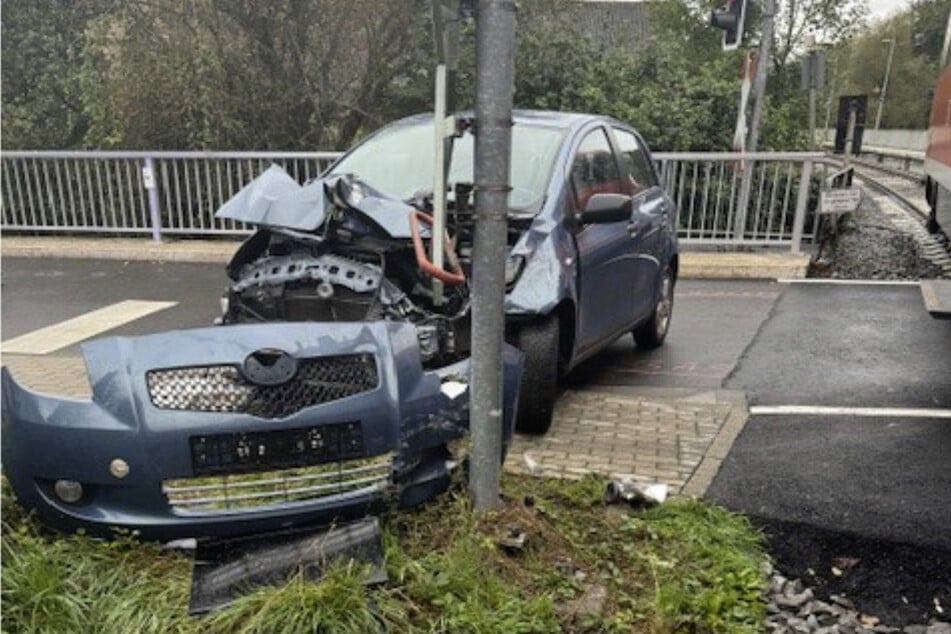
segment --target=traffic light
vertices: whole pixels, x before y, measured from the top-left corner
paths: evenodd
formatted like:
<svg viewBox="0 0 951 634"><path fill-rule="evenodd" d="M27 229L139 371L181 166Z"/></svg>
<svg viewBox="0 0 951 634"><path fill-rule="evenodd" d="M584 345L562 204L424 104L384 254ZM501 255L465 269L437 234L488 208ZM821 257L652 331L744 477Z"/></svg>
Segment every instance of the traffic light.
<svg viewBox="0 0 951 634"><path fill-rule="evenodd" d="M746 0L728 0L725 7L712 11L710 17L710 24L716 28L723 30L723 50L734 50L740 46L743 34L746 4Z"/></svg>

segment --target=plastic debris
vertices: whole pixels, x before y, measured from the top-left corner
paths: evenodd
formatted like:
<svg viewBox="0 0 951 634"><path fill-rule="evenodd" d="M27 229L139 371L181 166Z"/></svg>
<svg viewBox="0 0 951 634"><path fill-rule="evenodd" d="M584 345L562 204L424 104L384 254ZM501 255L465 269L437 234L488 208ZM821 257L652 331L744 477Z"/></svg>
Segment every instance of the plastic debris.
<svg viewBox="0 0 951 634"><path fill-rule="evenodd" d="M511 554L522 551L524 548L527 537L526 533L520 527L512 527L505 536L498 540L498 544L507 552Z"/></svg>
<svg viewBox="0 0 951 634"><path fill-rule="evenodd" d="M662 503L667 499L669 491L668 485L664 484L642 485L628 479L608 481L604 498L607 504L616 504L624 501L636 506L651 506Z"/></svg>

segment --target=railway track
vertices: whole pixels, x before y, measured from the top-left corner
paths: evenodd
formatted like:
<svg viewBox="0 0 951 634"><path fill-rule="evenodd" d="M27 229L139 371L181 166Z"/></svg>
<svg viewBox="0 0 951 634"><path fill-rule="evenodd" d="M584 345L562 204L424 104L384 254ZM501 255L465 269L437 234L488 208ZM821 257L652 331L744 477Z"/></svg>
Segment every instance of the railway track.
<svg viewBox="0 0 951 634"><path fill-rule="evenodd" d="M923 175L867 161L852 159L852 165L855 170L855 175L866 187L867 193L885 214L897 229L912 237L918 245L923 257L932 262L943 271L942 278L951 279L951 242L946 235L941 233L933 234L927 230L926 225L930 210L924 196ZM835 158L831 163L841 168L843 163Z"/></svg>
<svg viewBox="0 0 951 634"><path fill-rule="evenodd" d="M939 278L951 279L951 245L944 234L931 234L926 227L929 211L920 174L912 173L890 166L853 159L852 166L855 170L855 175L865 192L865 196L871 199L886 217L895 230L911 238L914 242L921 257L931 263L940 271ZM837 157L830 157L829 164L841 169L843 162Z"/></svg>
<svg viewBox="0 0 951 634"><path fill-rule="evenodd" d="M854 158L852 162L857 175L868 185L894 198L914 213L924 222L927 218L930 212L924 193L923 174L901 170L893 167Z"/></svg>

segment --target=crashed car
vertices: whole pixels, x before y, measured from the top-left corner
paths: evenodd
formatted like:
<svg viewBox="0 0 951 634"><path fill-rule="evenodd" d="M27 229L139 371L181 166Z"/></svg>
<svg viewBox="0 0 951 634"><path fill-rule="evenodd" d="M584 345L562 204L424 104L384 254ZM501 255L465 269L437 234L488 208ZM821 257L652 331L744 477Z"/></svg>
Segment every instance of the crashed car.
<svg viewBox="0 0 951 634"><path fill-rule="evenodd" d="M512 128L505 309L507 339L525 354L516 428L524 432L544 433L551 425L559 378L629 332L640 349L651 349L663 344L669 329L679 265L675 205L661 184L646 143L633 128L613 118L588 114L529 111L515 111ZM432 116L419 115L387 125L354 148L328 170L330 176L353 175L371 186L426 210L433 181ZM452 149L449 177L449 224L456 228L457 254L467 260L470 246L474 147L473 123L464 119Z"/></svg>
<svg viewBox="0 0 951 634"><path fill-rule="evenodd" d="M145 537L167 540L183 537L240 535L345 521L385 507L417 505L447 488L452 471L464 460L468 427L469 321L468 263L452 255L448 270L434 270L427 260L423 241L431 234L430 215L351 177L328 177L302 186L274 165L221 207L218 216L242 220L259 228L237 251L227 270L231 280L219 326L136 337L109 337L82 345L93 397L86 401L31 392L2 369L2 466L19 501L53 527L108 535L113 527L137 530ZM520 380L521 354L508 345L503 350L503 443L511 436ZM437 302L431 290L433 277L442 277L443 293Z"/></svg>
<svg viewBox="0 0 951 634"><path fill-rule="evenodd" d="M277 165L267 169L219 210L216 215L257 227L226 268L231 281L222 302L221 326L131 338L104 338L83 345L93 399L75 400L34 393L2 370L3 467L19 500L54 527L104 532L117 525L163 539L185 536L242 534L349 519L386 504L414 505L444 490L464 454L468 412L472 241L474 232L473 123L461 117L449 172L445 267L431 258L434 159L432 116L404 118L368 137L318 178L301 186ZM661 345L669 327L678 263L673 204L660 186L644 141L630 127L610 118L578 114L518 112L514 116L505 305L507 345L503 354L503 444L510 437L516 416L521 430L543 433L550 425L559 376L629 331L643 348Z"/></svg>

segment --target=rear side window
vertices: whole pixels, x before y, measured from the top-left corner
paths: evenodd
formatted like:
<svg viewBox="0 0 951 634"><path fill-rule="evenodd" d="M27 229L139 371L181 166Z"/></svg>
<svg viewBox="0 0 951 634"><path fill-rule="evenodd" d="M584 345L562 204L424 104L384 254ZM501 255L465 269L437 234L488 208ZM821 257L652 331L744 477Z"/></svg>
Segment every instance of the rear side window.
<svg viewBox="0 0 951 634"><path fill-rule="evenodd" d="M576 197L576 209L583 211L591 196L597 193L625 193L619 169L614 157L608 137L603 129L599 128L587 134L581 142L574 157L571 174L571 178Z"/></svg>
<svg viewBox="0 0 951 634"><path fill-rule="evenodd" d="M636 135L626 130L614 128L615 137L619 147L621 165L624 172L624 177L629 183L632 194L637 194L657 184L654 173L649 163L643 146Z"/></svg>

